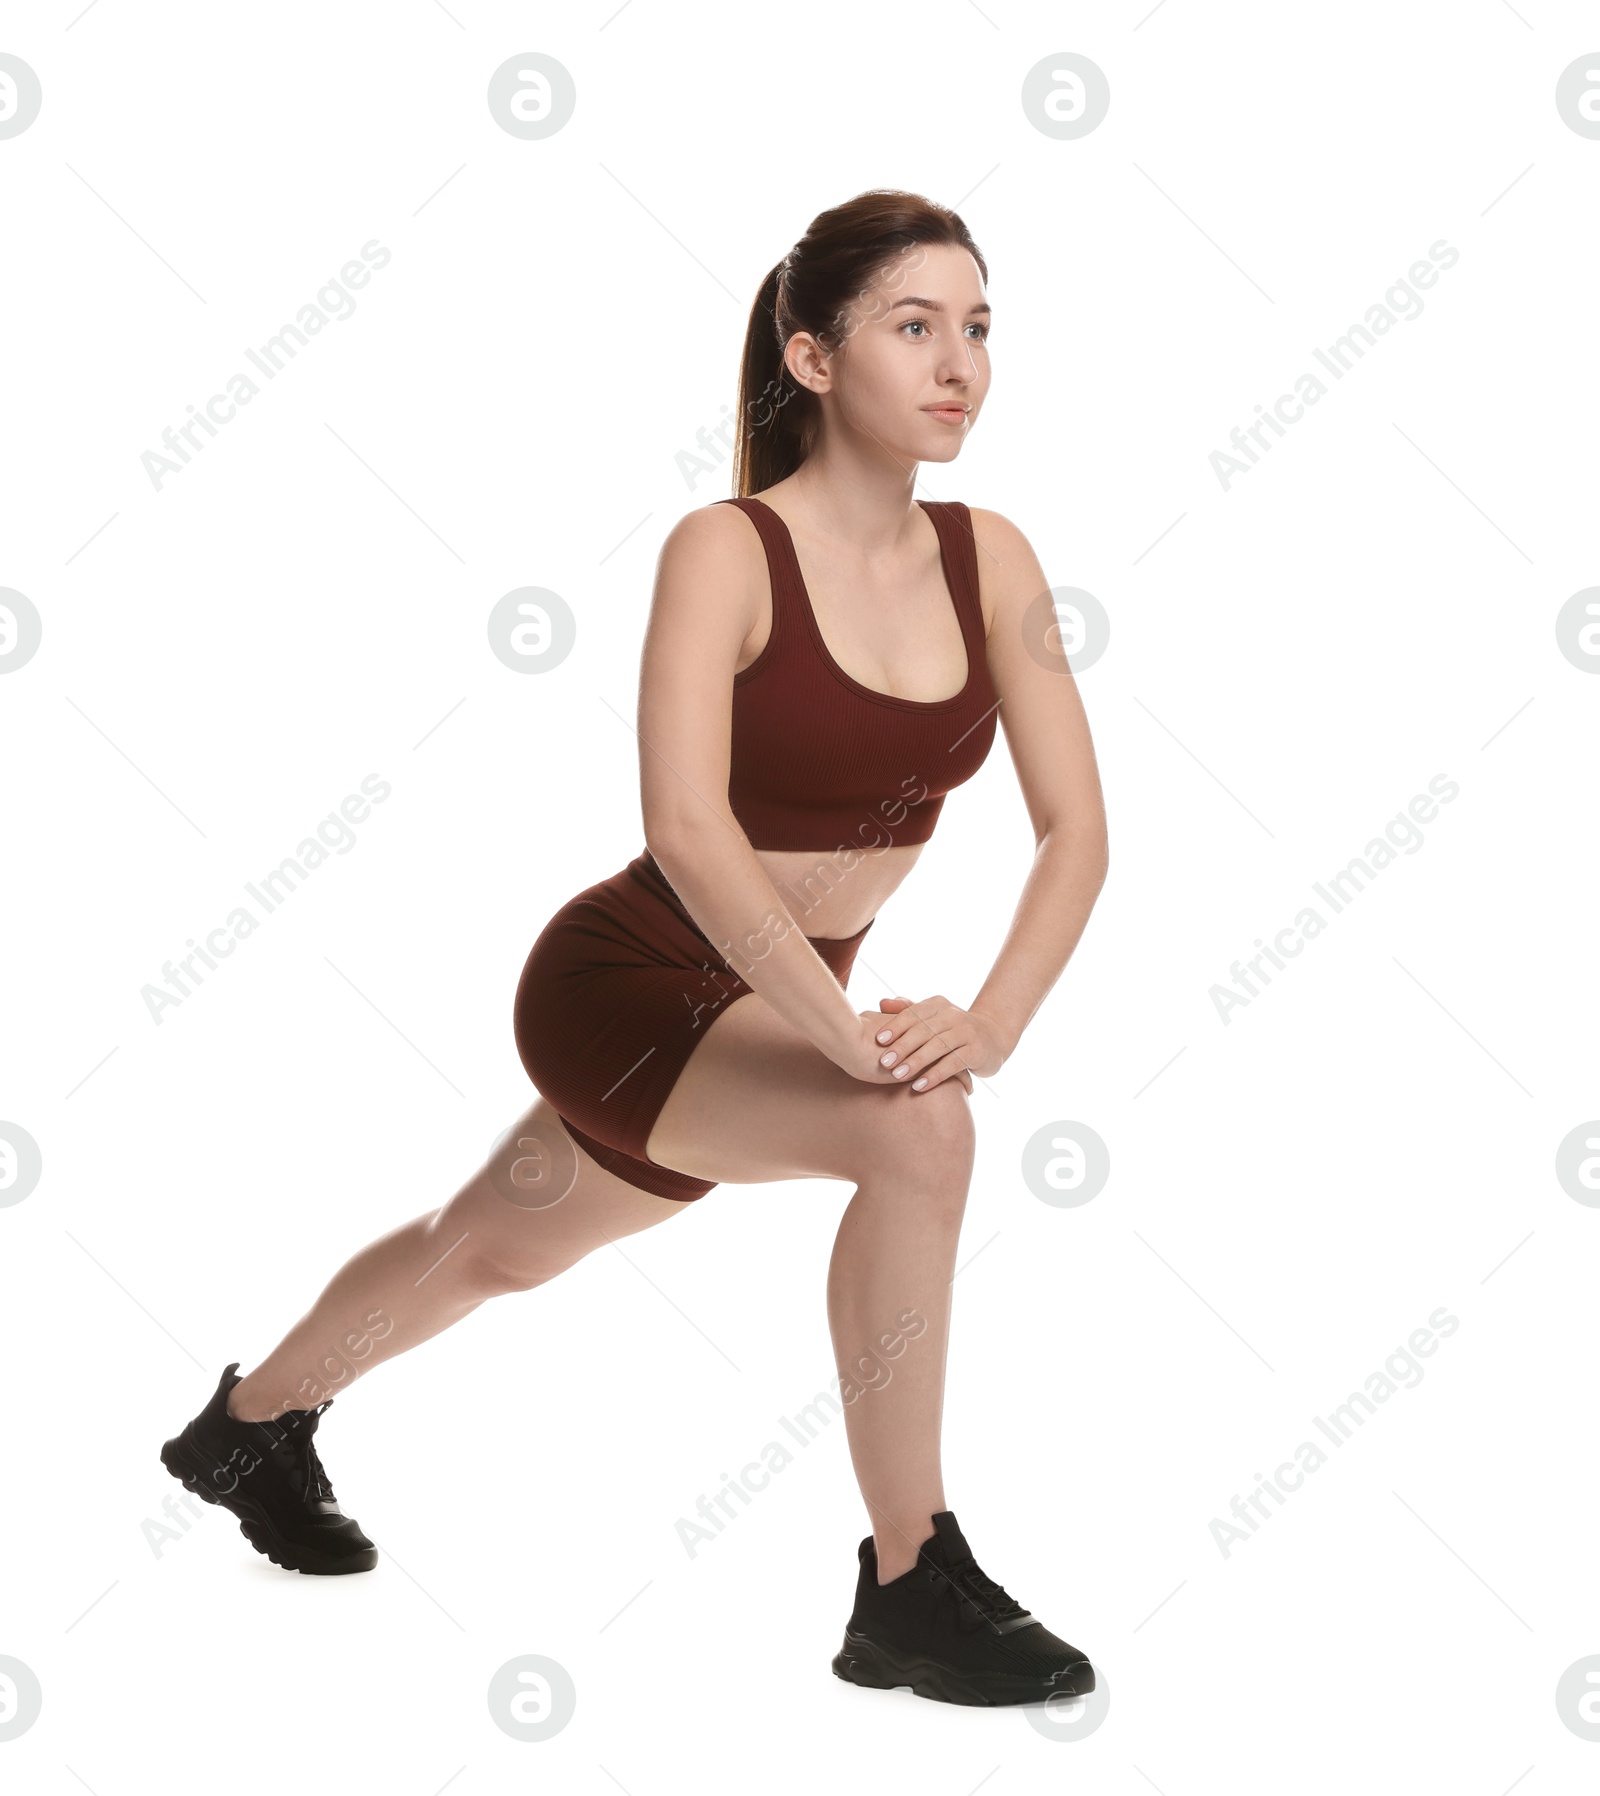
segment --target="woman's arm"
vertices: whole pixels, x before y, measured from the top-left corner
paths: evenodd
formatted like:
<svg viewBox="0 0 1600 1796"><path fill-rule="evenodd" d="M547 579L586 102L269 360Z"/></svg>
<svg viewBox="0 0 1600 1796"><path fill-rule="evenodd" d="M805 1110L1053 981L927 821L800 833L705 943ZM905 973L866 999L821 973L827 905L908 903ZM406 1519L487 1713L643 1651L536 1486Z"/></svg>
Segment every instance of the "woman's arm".
<svg viewBox="0 0 1600 1796"><path fill-rule="evenodd" d="M1036 839L1035 857L1005 940L971 1007L999 1024L1008 1055L1063 971L1086 926L1108 871L1108 835L1103 796L1088 722L1057 628L1039 629L1039 615L1026 615L1050 585L1026 536L1000 513L973 509L982 591L995 599L987 660L1002 703L999 715Z"/></svg>
<svg viewBox="0 0 1600 1796"><path fill-rule="evenodd" d="M939 995L897 1011L879 1033L880 1048L893 1050L912 1089L928 1089L970 1066L984 1076L998 1070L1064 969L1086 926L1108 869L1108 840L1103 798L1088 724L1045 592L1050 586L1025 535L1000 513L973 508L983 606L989 615L987 660L1001 703L999 715L1036 839L1034 861L998 956L969 1010Z"/></svg>
<svg viewBox="0 0 1600 1796"><path fill-rule="evenodd" d="M859 1014L786 907L728 805L733 677L744 644L757 625L766 570L759 537L739 507L712 505L686 515L668 534L659 557L651 613L642 653L638 715L641 791L646 844L697 925L745 981L834 1062L861 1079L883 1079Z"/></svg>

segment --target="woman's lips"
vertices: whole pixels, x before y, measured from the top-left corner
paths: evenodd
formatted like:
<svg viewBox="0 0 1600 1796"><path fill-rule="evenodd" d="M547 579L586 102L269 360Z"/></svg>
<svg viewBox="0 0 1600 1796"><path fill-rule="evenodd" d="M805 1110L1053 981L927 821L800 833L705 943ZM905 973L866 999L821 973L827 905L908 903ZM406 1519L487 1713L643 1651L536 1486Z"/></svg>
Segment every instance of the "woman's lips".
<svg viewBox="0 0 1600 1796"><path fill-rule="evenodd" d="M959 424L964 423L968 414L964 408L956 407L950 407L936 408L923 408L926 414L930 416L952 424Z"/></svg>

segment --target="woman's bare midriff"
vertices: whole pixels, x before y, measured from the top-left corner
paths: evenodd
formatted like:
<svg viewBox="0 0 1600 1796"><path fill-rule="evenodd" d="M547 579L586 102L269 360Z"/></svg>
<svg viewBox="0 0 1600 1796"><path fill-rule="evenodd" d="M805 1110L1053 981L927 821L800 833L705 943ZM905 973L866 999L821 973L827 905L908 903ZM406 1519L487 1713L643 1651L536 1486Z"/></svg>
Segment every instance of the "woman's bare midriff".
<svg viewBox="0 0 1600 1796"><path fill-rule="evenodd" d="M864 844L822 852L756 849L756 854L792 918L806 936L840 938L851 936L873 920L885 901L901 884L922 852L923 843L876 847Z"/></svg>

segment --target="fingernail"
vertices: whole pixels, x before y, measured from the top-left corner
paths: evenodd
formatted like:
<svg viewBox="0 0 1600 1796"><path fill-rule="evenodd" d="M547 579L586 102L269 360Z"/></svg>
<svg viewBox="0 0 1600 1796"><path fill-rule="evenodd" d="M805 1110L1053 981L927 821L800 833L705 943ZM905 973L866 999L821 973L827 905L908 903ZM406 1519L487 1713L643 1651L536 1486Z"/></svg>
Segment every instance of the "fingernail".
<svg viewBox="0 0 1600 1796"><path fill-rule="evenodd" d="M880 1064L887 1067L893 1063L896 1057L895 1052L891 1051L881 1056L880 1060Z"/></svg>
<svg viewBox="0 0 1600 1796"><path fill-rule="evenodd" d="M920 1090L926 1087L927 1083L926 1077L922 1077L914 1081L912 1088Z"/></svg>
<svg viewBox="0 0 1600 1796"><path fill-rule="evenodd" d="M908 1065L902 1065L894 1069L893 1077L902 1078L906 1076L910 1070Z"/></svg>
<svg viewBox="0 0 1600 1796"><path fill-rule="evenodd" d="M885 1028L879 1032L876 1038L880 1043L885 1042L891 1039L891 1032Z"/></svg>

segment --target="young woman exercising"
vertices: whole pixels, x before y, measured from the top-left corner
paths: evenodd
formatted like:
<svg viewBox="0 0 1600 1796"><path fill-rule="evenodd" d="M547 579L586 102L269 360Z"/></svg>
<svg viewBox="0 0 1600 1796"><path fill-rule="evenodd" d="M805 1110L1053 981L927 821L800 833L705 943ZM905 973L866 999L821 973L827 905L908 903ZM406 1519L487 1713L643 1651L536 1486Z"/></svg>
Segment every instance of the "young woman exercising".
<svg viewBox="0 0 1600 1796"><path fill-rule="evenodd" d="M456 1195L356 1253L269 1356L242 1378L230 1363L208 1405L162 1448L163 1463L197 1493L232 1510L251 1543L283 1567L322 1574L371 1569L377 1549L335 1499L312 1438L333 1389L449 1327L493 1295L540 1286L599 1246L671 1218L718 1184L821 1178L853 1184L830 1263L827 1299L852 1459L873 1532L859 1543L856 1601L833 1671L856 1683L961 1703L1012 1704L1094 1689L1089 1659L1038 1622L978 1565L945 1499L939 1450L951 1284L974 1151L971 1077L998 1073L1078 943L1107 871L1106 821L1091 739L1040 565L1024 535L999 513L913 497L920 464L954 462L990 390L987 266L957 214L910 193L873 190L821 215L761 285L744 345L733 497L688 513L664 539L642 657L638 731L646 848L626 868L575 895L533 943L515 998L514 1039L539 1096ZM1036 840L1034 861L997 959L969 1007L937 994L857 1012L844 990L857 949L929 840L947 794L981 767L1002 722ZM914 1314L927 1326L891 1382L862 1401L851 1373Z"/></svg>

